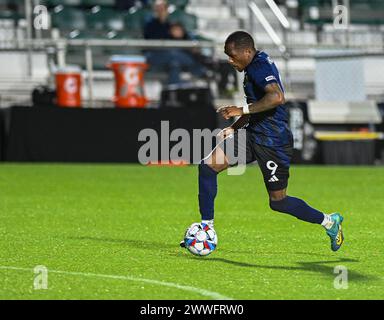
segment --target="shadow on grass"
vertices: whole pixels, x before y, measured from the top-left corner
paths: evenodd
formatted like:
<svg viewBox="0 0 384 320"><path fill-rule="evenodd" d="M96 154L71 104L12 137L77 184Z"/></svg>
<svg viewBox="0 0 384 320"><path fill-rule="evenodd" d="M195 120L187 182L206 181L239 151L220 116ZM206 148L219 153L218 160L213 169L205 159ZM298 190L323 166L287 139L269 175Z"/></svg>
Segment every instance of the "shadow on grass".
<svg viewBox="0 0 384 320"><path fill-rule="evenodd" d="M318 273L334 278L338 275L333 272L335 267L344 263L356 263L360 262L359 260L347 258L343 258L315 261L300 261L296 262L297 266L274 265L258 264L236 261L224 258L208 257L199 257L188 255L188 259L209 262L217 262L232 265L236 267L265 269L276 270L300 271ZM112 243L124 245L140 249L151 250L178 249L178 245L173 243L165 243L146 241L134 239L118 239L103 237L81 236L77 237L70 237L67 239L85 241L93 241L107 243ZM379 278L374 276L368 275L352 270L348 266L348 277L349 281L372 281L379 280ZM327 255L322 255L300 252L296 252L295 255L312 255L318 257L324 257ZM282 253L274 253L274 255L280 254ZM187 256L183 255L183 259Z"/></svg>
<svg viewBox="0 0 384 320"><path fill-rule="evenodd" d="M355 263L361 261L354 259L342 258L331 260L304 262L298 261L296 266L273 265L257 264L235 261L227 259L221 258L215 258L201 259L198 257L190 257L193 259L199 259L199 261L211 261L229 264L238 267L252 268L263 269L278 270L293 271L299 271L320 273L334 278L338 275L334 273L334 268L337 266L343 265L343 263ZM352 270L347 266L348 274L348 281L375 281L380 279L374 276L368 275ZM332 264L332 266L325 265L327 264Z"/></svg>
<svg viewBox="0 0 384 320"><path fill-rule="evenodd" d="M177 244L154 242L135 239L118 239L103 237L81 236L77 237L67 237L72 240L89 241L108 243L113 243L117 244L126 245L137 249L158 250L165 249L178 248Z"/></svg>

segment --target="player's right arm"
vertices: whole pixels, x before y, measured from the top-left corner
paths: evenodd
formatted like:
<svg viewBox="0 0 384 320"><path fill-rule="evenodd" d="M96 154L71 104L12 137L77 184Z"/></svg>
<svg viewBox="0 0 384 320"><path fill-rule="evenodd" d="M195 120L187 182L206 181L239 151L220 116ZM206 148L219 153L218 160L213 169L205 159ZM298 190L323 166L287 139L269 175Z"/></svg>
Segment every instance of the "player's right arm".
<svg viewBox="0 0 384 320"><path fill-rule="evenodd" d="M235 132L237 130L244 127L249 122L250 114L247 114L240 116L230 127L234 129Z"/></svg>
<svg viewBox="0 0 384 320"><path fill-rule="evenodd" d="M249 121L250 116L251 115L247 114L239 117L232 125L228 127L223 129L220 133L220 135L223 139L229 136L235 132L239 129L243 128Z"/></svg>

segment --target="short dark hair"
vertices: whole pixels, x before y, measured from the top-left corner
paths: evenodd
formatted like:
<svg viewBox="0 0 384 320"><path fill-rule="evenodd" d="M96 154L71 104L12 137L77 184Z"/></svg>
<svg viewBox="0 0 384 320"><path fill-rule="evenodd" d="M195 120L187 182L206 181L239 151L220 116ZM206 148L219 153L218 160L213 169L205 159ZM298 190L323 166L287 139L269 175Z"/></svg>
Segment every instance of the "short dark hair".
<svg viewBox="0 0 384 320"><path fill-rule="evenodd" d="M255 49L255 44L253 39L251 35L248 33L244 31L236 31L229 35L226 40L225 43L226 46L230 44L234 45L236 49Z"/></svg>

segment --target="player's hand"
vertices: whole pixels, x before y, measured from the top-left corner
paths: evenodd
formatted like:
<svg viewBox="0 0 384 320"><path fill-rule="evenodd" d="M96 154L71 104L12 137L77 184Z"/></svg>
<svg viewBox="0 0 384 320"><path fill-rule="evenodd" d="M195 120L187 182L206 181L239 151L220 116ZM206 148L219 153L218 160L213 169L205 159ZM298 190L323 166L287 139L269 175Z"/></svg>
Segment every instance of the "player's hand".
<svg viewBox="0 0 384 320"><path fill-rule="evenodd" d="M217 112L221 114L225 119L228 119L232 117L239 116L243 115L243 110L241 107L233 106L222 106L217 109Z"/></svg>
<svg viewBox="0 0 384 320"><path fill-rule="evenodd" d="M231 127L226 127L228 128L225 128L219 132L217 136L221 139L224 139L232 135L233 135L235 130Z"/></svg>

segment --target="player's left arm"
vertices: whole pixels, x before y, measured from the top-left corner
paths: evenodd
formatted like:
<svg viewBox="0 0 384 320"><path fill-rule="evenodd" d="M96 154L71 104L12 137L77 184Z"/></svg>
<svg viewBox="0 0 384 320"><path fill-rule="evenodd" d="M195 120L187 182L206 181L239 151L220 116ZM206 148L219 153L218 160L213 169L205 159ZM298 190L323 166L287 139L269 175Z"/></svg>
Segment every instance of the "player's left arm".
<svg viewBox="0 0 384 320"><path fill-rule="evenodd" d="M217 111L226 119L236 116L241 116L245 114L250 113L249 114L262 112L270 110L275 108L280 105L285 103L285 99L284 94L277 82L273 82L266 85L264 89L265 93L264 97L258 101L250 104L248 104L248 113L245 107L229 106L222 107Z"/></svg>

